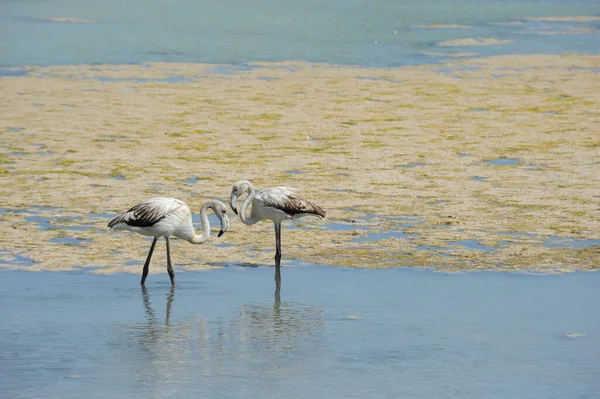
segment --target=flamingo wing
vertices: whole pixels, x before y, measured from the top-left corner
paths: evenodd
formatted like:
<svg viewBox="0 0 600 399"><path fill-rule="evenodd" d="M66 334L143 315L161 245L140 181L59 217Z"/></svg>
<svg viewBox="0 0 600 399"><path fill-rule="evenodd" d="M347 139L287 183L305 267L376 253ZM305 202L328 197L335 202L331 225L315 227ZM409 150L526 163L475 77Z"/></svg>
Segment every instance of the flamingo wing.
<svg viewBox="0 0 600 399"><path fill-rule="evenodd" d="M265 206L281 210L292 217L299 214L312 214L325 218L325 211L317 205L296 194L296 190L294 188L286 187L274 187L262 190L256 195L255 199L261 202Z"/></svg>
<svg viewBox="0 0 600 399"><path fill-rule="evenodd" d="M107 226L111 228L114 226L121 223L131 226L140 227L149 227L154 225L168 216L176 212L183 207L188 206L182 201L172 198L157 197L145 201L134 206L122 214L110 220Z"/></svg>

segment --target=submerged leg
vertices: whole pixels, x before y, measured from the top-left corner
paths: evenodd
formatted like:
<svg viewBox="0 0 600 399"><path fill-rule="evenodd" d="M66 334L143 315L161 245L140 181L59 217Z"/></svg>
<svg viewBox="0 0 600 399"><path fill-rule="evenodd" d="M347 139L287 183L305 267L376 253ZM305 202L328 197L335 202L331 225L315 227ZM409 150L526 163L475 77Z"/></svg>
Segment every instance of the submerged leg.
<svg viewBox="0 0 600 399"><path fill-rule="evenodd" d="M275 225L276 243L275 264L277 273L279 271L281 258L281 222L273 224Z"/></svg>
<svg viewBox="0 0 600 399"><path fill-rule="evenodd" d="M145 263L144 265L141 283L143 286L145 283L145 281L148 274L150 261L157 241L159 237L154 237L152 244Z"/></svg>
<svg viewBox="0 0 600 399"><path fill-rule="evenodd" d="M167 255L167 269L171 282L172 286L175 286L175 279L174 272L172 267L170 251L170 241L169 237L165 237L166 241Z"/></svg>
<svg viewBox="0 0 600 399"><path fill-rule="evenodd" d="M280 269L276 267L275 278L276 286L274 298L274 309L275 309L279 310L280 302L281 281Z"/></svg>

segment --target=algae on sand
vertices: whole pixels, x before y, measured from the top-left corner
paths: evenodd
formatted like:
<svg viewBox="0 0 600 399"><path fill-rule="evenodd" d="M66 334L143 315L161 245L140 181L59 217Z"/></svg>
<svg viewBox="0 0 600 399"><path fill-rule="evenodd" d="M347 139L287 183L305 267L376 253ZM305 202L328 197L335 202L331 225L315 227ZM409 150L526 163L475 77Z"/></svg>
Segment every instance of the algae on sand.
<svg viewBox="0 0 600 399"><path fill-rule="evenodd" d="M250 178L256 186L289 185L299 187L304 195L323 206L332 222L353 220L360 211L383 216L366 222L367 230L335 231L320 222L303 221L303 228L285 229L283 240L284 259L300 258L322 264L375 267L408 266L435 267L448 270L488 268L558 270L591 269L600 266L599 247L559 248L544 246L545 237L556 236L598 240L600 232L600 186L598 133L600 129L600 55L562 55L507 56L449 61L441 69L439 65L376 69L297 63L291 69L268 63L224 75L211 72L215 65L166 63L143 65L30 67L28 75L0 78L1 195L3 247L13 257L25 256L34 263L25 267L49 270L80 267L138 271L149 245L138 236L105 233L106 220L89 217L94 213L113 215L154 194L184 199L196 212L205 198L227 199L232 182ZM226 236L200 247L179 243L173 245L176 265L190 268L223 261L272 264L274 240L270 222L247 228L234 219ZM54 207L37 212L41 218L65 214L78 217L90 228L65 232L62 228L39 230L25 223L22 212L39 205ZM396 238L356 243L356 235L397 229L396 216L419 216L421 222L410 225L410 238ZM506 239L506 232L536 234L486 252L447 244L468 239L497 244ZM66 236L86 241L80 246L50 240ZM515 165L489 165L487 160L519 159ZM172 75L186 80L175 84L159 81ZM192 175L200 179L196 184L181 184ZM157 255L155 270L163 270L161 255ZM232 246L214 247L214 243L228 243Z"/></svg>

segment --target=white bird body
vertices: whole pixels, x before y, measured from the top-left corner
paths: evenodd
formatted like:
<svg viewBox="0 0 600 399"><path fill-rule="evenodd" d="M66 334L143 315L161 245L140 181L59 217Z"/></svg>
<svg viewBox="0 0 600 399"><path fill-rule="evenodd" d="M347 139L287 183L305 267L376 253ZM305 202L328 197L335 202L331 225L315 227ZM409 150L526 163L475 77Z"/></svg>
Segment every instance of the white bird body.
<svg viewBox="0 0 600 399"><path fill-rule="evenodd" d="M175 198L161 197L156 197L140 203L121 215L114 218L109 222L109 227L113 230L129 230L145 236L162 237L174 236L185 240L191 243L197 243L204 242L206 239L200 240L200 238L195 232L192 222L192 215L189 206L184 202ZM209 227L209 224L203 220L202 228ZM207 238L209 234L202 234Z"/></svg>
<svg viewBox="0 0 600 399"><path fill-rule="evenodd" d="M237 182L233 185L229 203L234 212L238 214L236 204L238 196L248 192L248 196L244 200L241 207L239 215L243 223L247 225L252 225L262 220L269 220L273 221L276 235L276 249L275 260L277 272L276 279L277 279L281 256L281 224L284 220L301 218L307 216L315 216L321 218L325 218L326 214L324 210L317 205L307 200L296 194L296 189L289 187L276 187L264 189L257 192L249 181L242 180ZM252 207L249 216L247 216L247 209L251 203Z"/></svg>
<svg viewBox="0 0 600 399"><path fill-rule="evenodd" d="M111 219L107 224L111 231L122 230L132 231L145 236L150 236L154 238L144 269L142 280L143 285L147 275L149 263L156 242L159 237L164 237L167 245L167 258L168 264L167 269L174 286L174 275L171 264L169 238L173 236L187 241L193 244L200 244L207 241L210 236L210 226L207 213L208 209L212 209L221 221L221 229L218 236L220 237L228 228L228 220L225 204L217 200L206 201L201 208L200 214L202 223L202 229L201 234L196 234L192 221L192 216L189 206L184 202L175 198L161 197L156 197L138 204L122 214Z"/></svg>
<svg viewBox="0 0 600 399"><path fill-rule="evenodd" d="M240 217L245 224L250 225L254 224L262 220L271 220L275 223L280 223L285 220L291 219L295 219L307 216L316 216L321 218L325 218L325 213L321 208L297 195L295 188L287 187L275 187L269 188L256 192L249 182L242 181L239 187L247 186L245 191L249 191L249 195L243 202L240 212ZM236 212L235 203L240 192L234 195L232 190L233 201L229 200L233 210ZM250 204L252 205L249 218L246 215L246 210Z"/></svg>

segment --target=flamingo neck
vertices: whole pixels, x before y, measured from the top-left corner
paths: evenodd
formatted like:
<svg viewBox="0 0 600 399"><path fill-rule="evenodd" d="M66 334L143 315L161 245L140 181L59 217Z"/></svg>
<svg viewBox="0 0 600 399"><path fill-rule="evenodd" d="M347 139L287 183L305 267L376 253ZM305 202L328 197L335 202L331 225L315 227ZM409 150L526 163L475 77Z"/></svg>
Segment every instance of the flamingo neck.
<svg viewBox="0 0 600 399"><path fill-rule="evenodd" d="M249 194L244 200L240 210L240 218L244 224L248 225L252 225L260 221L255 212L251 212L249 217L246 216L247 212L247 209L256 195L256 192L253 186L249 185Z"/></svg>
<svg viewBox="0 0 600 399"><path fill-rule="evenodd" d="M203 205L200 211L201 225L202 225L201 230L201 234L195 234L189 242L193 244L199 244L203 243L209 239L210 235L210 224L208 219L207 210L207 206Z"/></svg>

